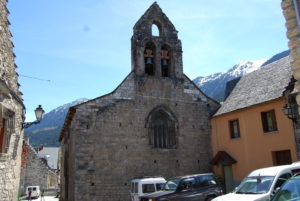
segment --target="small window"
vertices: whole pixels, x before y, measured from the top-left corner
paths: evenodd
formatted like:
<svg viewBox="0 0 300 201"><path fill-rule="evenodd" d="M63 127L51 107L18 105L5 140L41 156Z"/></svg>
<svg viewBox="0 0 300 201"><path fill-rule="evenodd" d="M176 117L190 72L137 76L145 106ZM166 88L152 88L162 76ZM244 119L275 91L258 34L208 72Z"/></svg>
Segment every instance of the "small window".
<svg viewBox="0 0 300 201"><path fill-rule="evenodd" d="M277 131L277 125L276 121L275 110L271 110L266 112L261 112L261 114L263 129L264 133L275 131Z"/></svg>
<svg viewBox="0 0 300 201"><path fill-rule="evenodd" d="M291 154L290 150L284 150L280 151L273 151L272 154L273 159L273 163L276 167L278 165L282 165L291 164L292 163Z"/></svg>
<svg viewBox="0 0 300 201"><path fill-rule="evenodd" d="M188 179L184 179L180 184L180 190L185 190L194 188L196 184L196 182L195 178L186 178Z"/></svg>
<svg viewBox="0 0 300 201"><path fill-rule="evenodd" d="M158 26L156 24L152 24L152 36L160 36L160 32Z"/></svg>
<svg viewBox="0 0 300 201"><path fill-rule="evenodd" d="M236 120L233 120L229 121L230 133L230 135L231 139L240 138L240 131L239 126L239 122L236 118Z"/></svg>
<svg viewBox="0 0 300 201"><path fill-rule="evenodd" d="M138 183L135 182L134 185L134 193L138 193Z"/></svg>
<svg viewBox="0 0 300 201"><path fill-rule="evenodd" d="M217 185L217 183L213 176L211 175L202 175L204 176L200 176L199 179L199 185L197 186L202 187L213 186Z"/></svg>
<svg viewBox="0 0 300 201"><path fill-rule="evenodd" d="M155 188L154 184L142 184L142 192L145 193L151 193L155 192Z"/></svg>
<svg viewBox="0 0 300 201"><path fill-rule="evenodd" d="M132 182L131 185L131 193L134 193L134 182Z"/></svg>
<svg viewBox="0 0 300 201"><path fill-rule="evenodd" d="M156 186L156 190L159 191L163 189L164 185L164 183L157 183Z"/></svg>

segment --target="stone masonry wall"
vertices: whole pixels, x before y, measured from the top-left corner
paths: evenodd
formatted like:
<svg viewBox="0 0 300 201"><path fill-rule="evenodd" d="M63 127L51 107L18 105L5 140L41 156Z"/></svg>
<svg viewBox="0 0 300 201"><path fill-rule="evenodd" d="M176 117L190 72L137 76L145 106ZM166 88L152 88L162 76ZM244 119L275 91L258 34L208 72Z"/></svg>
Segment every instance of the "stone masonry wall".
<svg viewBox="0 0 300 201"><path fill-rule="evenodd" d="M22 168L22 173L20 189L22 193L25 193L26 187L29 186L40 186L40 189L47 189L48 187L48 175L49 171L47 166L46 163L39 158L36 151L30 145L26 145L29 147L26 158L26 166L23 170Z"/></svg>
<svg viewBox="0 0 300 201"><path fill-rule="evenodd" d="M9 13L7 9L7 0L0 0L0 75L1 85L5 85L4 89L5 88L9 88L9 97L5 96L0 92L0 104L1 108L0 115L1 123L3 118L5 118L4 114L2 109L8 110L14 113L14 128L10 130L11 134L9 139L9 143L4 153L0 153L0 201L17 201L20 177L21 155L22 148L23 130L21 127L23 114L23 105L21 98L20 98L22 94L19 90L18 77L16 71L15 72L16 67L14 60L15 56L13 52L13 44L10 40L12 36L9 30L9 22L7 18Z"/></svg>
<svg viewBox="0 0 300 201"><path fill-rule="evenodd" d="M74 183L74 189L69 189L75 197L69 200L81 200L86 199L94 201L98 200L113 201L130 201L129 193L130 181L133 177L163 175L166 179L174 176L208 172L212 171L210 163L212 156L210 141L210 122L209 118L211 111L216 109L218 105L213 101L205 99L198 89L187 79L176 85L173 80L156 80L160 78L148 78L143 84L133 78L127 82L134 82L137 92L134 99L127 98L114 100L104 100L100 99L84 104L78 108L72 124L70 137L75 141L70 150L76 150L74 164L70 167L73 171L68 178L73 180L69 184ZM149 143L149 133L145 122L148 115L153 108L160 105L165 105L178 117L177 149L153 149ZM117 90L118 95L123 92Z"/></svg>
<svg viewBox="0 0 300 201"><path fill-rule="evenodd" d="M5 107L15 112L15 127L14 131L11 136L9 145L8 149L6 153L0 153L0 201L15 201L17 200L20 178L21 156L22 147L23 131L20 127L22 120L21 115L22 117L22 108L13 98L8 100L4 100L1 104Z"/></svg>
<svg viewBox="0 0 300 201"><path fill-rule="evenodd" d="M292 59L291 66L293 73L295 79L297 80L295 84L295 88L299 94L296 96L296 100L298 104L298 110L300 113L300 93L299 95L300 89L300 22L297 21L296 12L295 8L298 7L298 12L300 15L300 0L296 0L297 5L298 6L294 5L293 0L282 0L281 6L282 6L284 16L286 20L287 36L289 40L288 45L291 52L290 54ZM297 147L297 157L299 161L300 159L300 132L299 125L295 125L295 135ZM300 21L300 17L299 15L299 19Z"/></svg>
<svg viewBox="0 0 300 201"><path fill-rule="evenodd" d="M7 9L7 1L5 0L0 0L0 78L6 82L11 90L13 90L18 96L22 95L20 91L19 92L18 76L16 72L17 67L14 61L15 55L13 51L14 46L10 39L11 39L12 35L9 29L10 21L9 23L8 16L9 12Z"/></svg>

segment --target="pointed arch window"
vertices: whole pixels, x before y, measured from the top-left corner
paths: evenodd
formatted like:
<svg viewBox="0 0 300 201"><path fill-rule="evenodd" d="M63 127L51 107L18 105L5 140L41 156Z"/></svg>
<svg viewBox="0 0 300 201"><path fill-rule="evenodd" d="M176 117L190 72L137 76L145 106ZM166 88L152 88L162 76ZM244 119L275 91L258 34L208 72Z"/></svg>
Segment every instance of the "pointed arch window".
<svg viewBox="0 0 300 201"><path fill-rule="evenodd" d="M150 144L151 144L153 148L166 149L171 149L176 148L176 120L168 112L162 109L158 109L158 110L151 112L149 116L149 123L148 121L149 127L149 132Z"/></svg>
<svg viewBox="0 0 300 201"><path fill-rule="evenodd" d="M162 48L160 54L161 52L161 69L162 77L170 77L170 50L169 52L170 48L168 46L164 45Z"/></svg>
<svg viewBox="0 0 300 201"><path fill-rule="evenodd" d="M147 43L146 47L145 48L144 54L145 68L145 73L148 75L152 75L150 76L154 75L155 71L154 57L155 53L155 47L153 43Z"/></svg>

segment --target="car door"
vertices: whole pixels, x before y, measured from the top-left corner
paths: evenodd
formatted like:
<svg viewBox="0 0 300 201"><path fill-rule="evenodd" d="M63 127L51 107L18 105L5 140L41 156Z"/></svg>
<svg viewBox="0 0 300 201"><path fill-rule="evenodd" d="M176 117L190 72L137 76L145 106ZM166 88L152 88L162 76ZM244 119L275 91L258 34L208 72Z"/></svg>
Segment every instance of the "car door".
<svg viewBox="0 0 300 201"><path fill-rule="evenodd" d="M194 200L201 201L208 200L206 199L211 199L214 197L215 197L220 194L221 190L217 184L217 183L213 175L201 175L196 178L196 183L194 191Z"/></svg>
<svg viewBox="0 0 300 201"><path fill-rule="evenodd" d="M179 201L195 201L197 200L197 196L195 196L195 191L196 179L193 177L189 178L186 178L182 180L179 184L175 195L173 196L172 196L174 200Z"/></svg>

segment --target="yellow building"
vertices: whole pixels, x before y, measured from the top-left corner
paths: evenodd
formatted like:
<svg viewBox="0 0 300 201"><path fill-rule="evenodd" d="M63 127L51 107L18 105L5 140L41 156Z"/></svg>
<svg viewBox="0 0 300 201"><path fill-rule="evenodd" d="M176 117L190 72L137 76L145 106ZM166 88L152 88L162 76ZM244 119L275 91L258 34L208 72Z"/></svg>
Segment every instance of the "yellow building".
<svg viewBox="0 0 300 201"><path fill-rule="evenodd" d="M287 56L268 65L264 66L258 70L242 77L212 119L212 141L214 158L212 161L216 173L225 178L226 190L230 191L233 187L237 183L253 170L274 165L288 164L296 160L296 150L293 123L284 113L282 109L287 102L284 96L284 93L291 82L292 74L290 66L290 58Z"/></svg>

